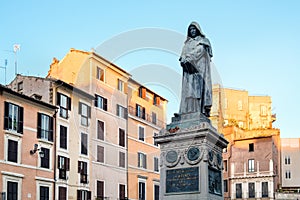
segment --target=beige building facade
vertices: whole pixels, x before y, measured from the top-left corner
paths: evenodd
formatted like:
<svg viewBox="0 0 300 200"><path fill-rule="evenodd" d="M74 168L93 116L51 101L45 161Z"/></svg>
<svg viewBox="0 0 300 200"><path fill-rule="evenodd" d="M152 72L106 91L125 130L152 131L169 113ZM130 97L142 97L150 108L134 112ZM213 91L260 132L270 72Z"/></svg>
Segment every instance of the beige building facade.
<svg viewBox="0 0 300 200"><path fill-rule="evenodd" d="M159 171L159 163L160 151L158 145L154 143L153 136L159 133L160 130L164 127L166 122L166 112L167 100L132 79L129 79L128 86L128 147L128 199L149 200L159 200L159 178L160 180Z"/></svg>
<svg viewBox="0 0 300 200"><path fill-rule="evenodd" d="M92 171L92 176L89 177L89 181L92 198L123 199L127 198L127 150L128 146L127 141L127 83L130 76L127 72L106 60L94 52L88 52L71 49L61 61L54 59L48 74L48 78L53 78L61 80L70 84L94 97L92 105L89 107L91 119L88 127L88 140L89 152L88 157L90 161L90 171Z"/></svg>

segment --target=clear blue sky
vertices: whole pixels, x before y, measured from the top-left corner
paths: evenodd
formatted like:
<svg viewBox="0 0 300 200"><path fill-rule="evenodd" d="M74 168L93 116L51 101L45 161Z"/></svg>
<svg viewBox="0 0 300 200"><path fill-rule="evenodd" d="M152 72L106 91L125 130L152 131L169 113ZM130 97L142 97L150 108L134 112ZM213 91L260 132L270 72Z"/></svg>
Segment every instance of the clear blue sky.
<svg viewBox="0 0 300 200"><path fill-rule="evenodd" d="M203 1L195 0L188 3L181 1L89 1L58 1L54 0L45 2L28 0L24 1L1 1L0 6L0 66L4 66L4 60L8 59L7 74L7 83L14 78L14 56L12 47L16 43L21 45L21 51L17 53L18 63L18 72L27 75L33 75L46 76L53 56L61 60L71 47L84 50L95 48L113 37L132 30L152 27L176 32L185 36L188 24L192 21L198 21L204 32L212 43L214 56L213 61L221 78L224 87L238 88L247 90L252 95L268 95L272 97L273 105L273 112L277 114L277 120L274 124L275 127L280 128L282 137L299 137L298 122L300 110L298 103L300 96L298 90L300 69L300 41L299 37L300 27L300 1L259 0L227 1ZM135 67L154 63L168 66L179 73L178 56L160 51L146 50L125 55L115 62L130 73ZM178 103L178 99L172 100L172 95L162 94L170 100L170 104ZM4 84L4 70L0 68L0 83Z"/></svg>

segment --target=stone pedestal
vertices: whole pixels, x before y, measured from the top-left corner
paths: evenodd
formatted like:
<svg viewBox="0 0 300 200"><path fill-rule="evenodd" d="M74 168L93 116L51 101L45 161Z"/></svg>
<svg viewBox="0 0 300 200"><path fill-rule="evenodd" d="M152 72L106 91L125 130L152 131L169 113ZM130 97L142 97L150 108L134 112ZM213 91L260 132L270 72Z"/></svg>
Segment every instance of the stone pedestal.
<svg viewBox="0 0 300 200"><path fill-rule="evenodd" d="M198 199L205 200L219 200L224 199L223 194L222 163L222 150L226 147L228 143L220 133L213 127L208 119L200 113L190 113L192 114L177 115L172 119L172 123L167 125L167 129L162 130L158 135L154 137L155 141L160 145L161 152L160 159L160 200L166 200L170 199L175 200L194 200Z"/></svg>

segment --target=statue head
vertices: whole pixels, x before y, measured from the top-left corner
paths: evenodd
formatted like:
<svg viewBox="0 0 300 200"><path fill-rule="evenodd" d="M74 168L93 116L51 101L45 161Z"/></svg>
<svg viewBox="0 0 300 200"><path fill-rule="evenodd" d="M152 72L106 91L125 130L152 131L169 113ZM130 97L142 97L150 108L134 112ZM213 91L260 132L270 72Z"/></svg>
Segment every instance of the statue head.
<svg viewBox="0 0 300 200"><path fill-rule="evenodd" d="M197 22L193 22L189 25L188 30L188 37L193 38L194 38L198 36L200 36L205 37L205 36L201 30L200 26Z"/></svg>

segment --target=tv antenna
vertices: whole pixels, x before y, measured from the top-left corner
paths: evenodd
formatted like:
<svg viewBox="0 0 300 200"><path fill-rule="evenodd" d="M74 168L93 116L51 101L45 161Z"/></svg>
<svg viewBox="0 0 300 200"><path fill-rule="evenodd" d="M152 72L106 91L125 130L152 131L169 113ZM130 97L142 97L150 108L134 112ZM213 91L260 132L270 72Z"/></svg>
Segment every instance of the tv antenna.
<svg viewBox="0 0 300 200"><path fill-rule="evenodd" d="M4 67L2 66L0 66L0 68L4 69L5 71L5 80L4 85L6 85L6 71L7 63L7 59L5 59L5 63Z"/></svg>

